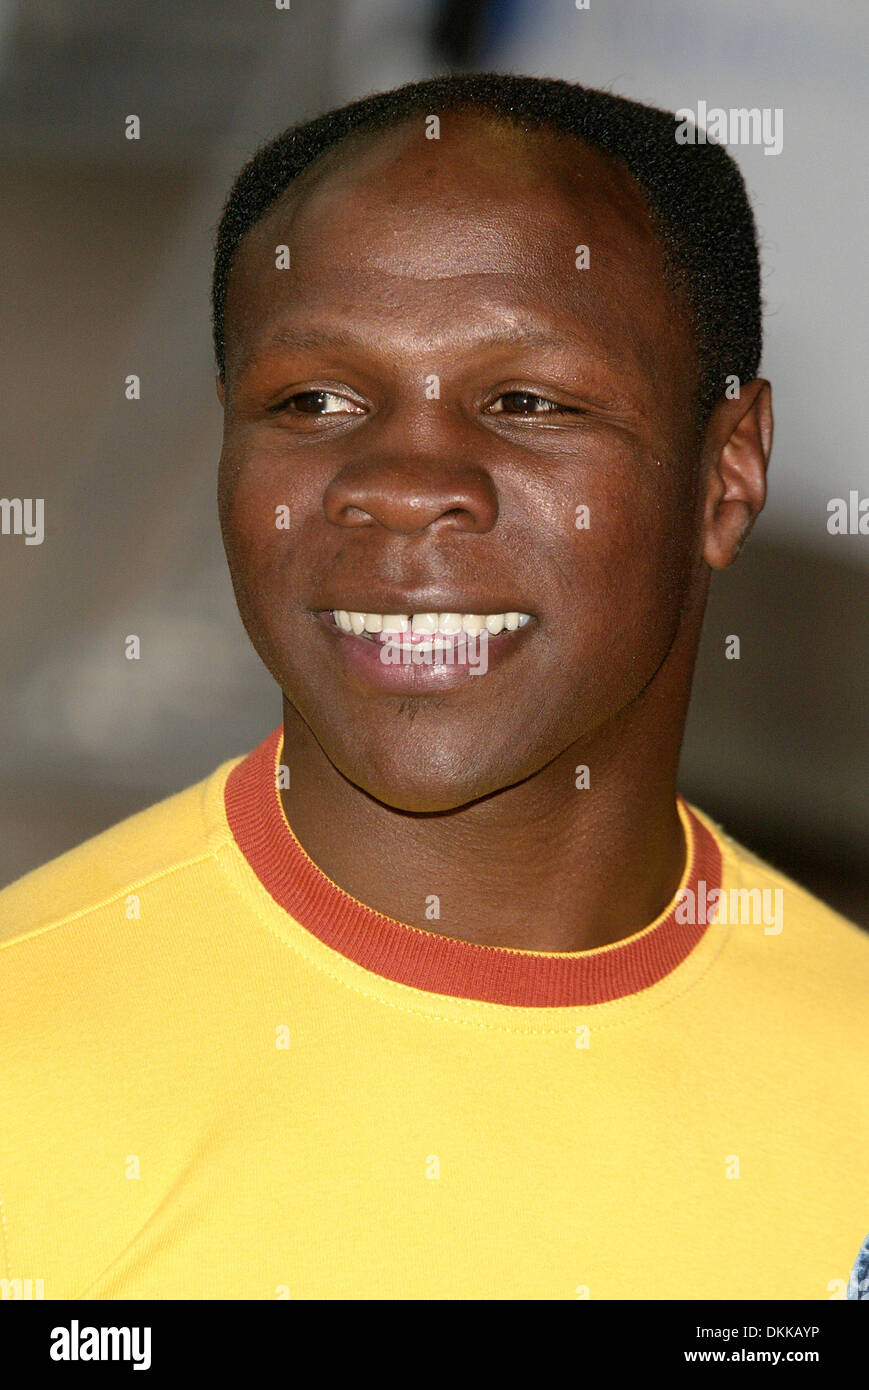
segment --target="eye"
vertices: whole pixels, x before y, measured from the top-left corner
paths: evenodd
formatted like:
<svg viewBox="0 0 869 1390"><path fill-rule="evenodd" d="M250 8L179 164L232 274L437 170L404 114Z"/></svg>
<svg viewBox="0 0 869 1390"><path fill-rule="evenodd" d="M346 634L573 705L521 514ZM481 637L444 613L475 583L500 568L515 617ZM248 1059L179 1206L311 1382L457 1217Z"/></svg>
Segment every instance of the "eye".
<svg viewBox="0 0 869 1390"><path fill-rule="evenodd" d="M580 414L581 412L572 407L566 406L533 392L517 390L503 393L487 408L493 413L501 413L514 416L537 416L562 413Z"/></svg>
<svg viewBox="0 0 869 1390"><path fill-rule="evenodd" d="M355 402L335 392L324 390L308 390L293 394L283 400L272 409L310 415L335 414L341 413L364 414L363 409Z"/></svg>

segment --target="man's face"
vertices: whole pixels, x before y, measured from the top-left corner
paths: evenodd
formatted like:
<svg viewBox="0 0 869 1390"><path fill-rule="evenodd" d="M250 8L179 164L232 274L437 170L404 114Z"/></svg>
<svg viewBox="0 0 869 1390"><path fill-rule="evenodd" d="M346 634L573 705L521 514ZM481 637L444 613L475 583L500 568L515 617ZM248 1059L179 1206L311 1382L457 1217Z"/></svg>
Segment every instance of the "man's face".
<svg viewBox="0 0 869 1390"><path fill-rule="evenodd" d="M240 612L259 655L333 764L356 785L390 805L411 811L457 807L527 777L626 709L652 680L672 646L687 596L699 582L701 501L696 484L696 364L688 320L668 287L642 195L626 174L596 151L548 132L523 133L474 115L443 118L440 140L426 140L424 118L380 137L346 142L309 171L243 242L230 277L226 321L225 431L219 486L221 525ZM531 620L488 637L485 674L433 652L428 661L385 663L377 636L343 632L330 614L481 615L524 614ZM290 269L275 267L281 245L290 249ZM576 267L580 246L588 246L588 268Z"/></svg>

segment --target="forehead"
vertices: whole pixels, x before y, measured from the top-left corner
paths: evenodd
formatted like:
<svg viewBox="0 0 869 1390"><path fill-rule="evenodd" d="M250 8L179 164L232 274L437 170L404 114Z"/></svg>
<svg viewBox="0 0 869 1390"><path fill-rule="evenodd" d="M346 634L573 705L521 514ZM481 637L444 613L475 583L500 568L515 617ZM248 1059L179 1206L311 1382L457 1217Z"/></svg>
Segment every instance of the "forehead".
<svg viewBox="0 0 869 1390"><path fill-rule="evenodd" d="M691 324L666 279L662 249L643 192L620 163L577 139L544 129L526 130L474 112L442 115L439 139L427 139L424 114L393 130L343 140L306 170L242 242L230 278L227 300L227 358L248 359L286 318L317 316L342 305L346 317L370 322L374 333L393 316L403 316L405 328L419 317L429 335L486 333L494 321L537 321L584 335L594 350L635 371L650 371L660 359L662 346L684 357ZM275 247L290 247L290 270L275 273Z"/></svg>

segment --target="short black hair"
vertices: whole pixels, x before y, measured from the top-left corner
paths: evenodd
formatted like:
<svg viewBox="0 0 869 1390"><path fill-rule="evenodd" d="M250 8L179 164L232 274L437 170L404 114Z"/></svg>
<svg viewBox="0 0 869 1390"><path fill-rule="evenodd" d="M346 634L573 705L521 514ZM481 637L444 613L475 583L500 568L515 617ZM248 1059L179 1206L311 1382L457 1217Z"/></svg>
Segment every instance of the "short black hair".
<svg viewBox="0 0 869 1390"><path fill-rule="evenodd" d="M420 114L478 110L527 130L543 128L578 138L623 162L647 198L673 288L684 291L693 321L698 358L700 414L704 418L723 393L729 374L746 383L757 375L762 341L759 255L754 219L739 168L723 147L713 142L677 144L674 113L563 80L492 73L471 73L440 76L369 96L289 129L259 149L238 175L223 209L216 236L212 294L214 346L219 375L225 374L224 314L229 273L240 242L304 169L350 134L382 132Z"/></svg>

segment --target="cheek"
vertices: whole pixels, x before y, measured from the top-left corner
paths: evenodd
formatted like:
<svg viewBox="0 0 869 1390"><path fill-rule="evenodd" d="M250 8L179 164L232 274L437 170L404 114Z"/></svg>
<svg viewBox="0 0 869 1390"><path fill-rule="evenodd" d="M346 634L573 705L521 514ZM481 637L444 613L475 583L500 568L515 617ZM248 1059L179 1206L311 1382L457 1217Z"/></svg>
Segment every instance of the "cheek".
<svg viewBox="0 0 869 1390"><path fill-rule="evenodd" d="M604 518L600 537L594 540L588 551L588 568L599 590L605 593L611 619L618 630L623 630L631 622L647 624L653 630L661 625L668 627L673 609L679 609L690 553L689 520L665 493L644 497L633 492L623 496L614 514ZM642 629L636 635L642 640Z"/></svg>
<svg viewBox="0 0 869 1390"><path fill-rule="evenodd" d="M235 583L242 579L265 595L276 567L286 567L295 551L300 519L306 504L297 485L290 486L286 461L258 449L254 457L239 445L225 446L221 457L218 481L218 509L225 547Z"/></svg>
<svg viewBox="0 0 869 1390"><path fill-rule="evenodd" d="M271 671L274 667L274 650L281 626L280 596L286 589L286 571L295 549L291 529L295 523L295 510L285 483L276 470L250 462L238 451L225 448L221 457L218 480L218 509L224 546L237 603L242 620L256 650Z"/></svg>
<svg viewBox="0 0 869 1390"><path fill-rule="evenodd" d="M585 480L584 504L588 509L571 528L559 555L550 557L551 570L558 573L558 608L564 616L563 627L553 633L569 677L588 716L618 707L642 689L666 655L675 637L692 574L692 508L684 481L664 464L630 459Z"/></svg>

